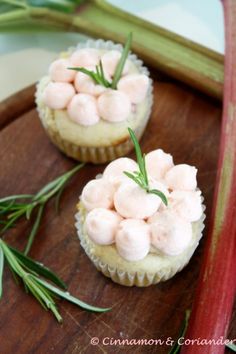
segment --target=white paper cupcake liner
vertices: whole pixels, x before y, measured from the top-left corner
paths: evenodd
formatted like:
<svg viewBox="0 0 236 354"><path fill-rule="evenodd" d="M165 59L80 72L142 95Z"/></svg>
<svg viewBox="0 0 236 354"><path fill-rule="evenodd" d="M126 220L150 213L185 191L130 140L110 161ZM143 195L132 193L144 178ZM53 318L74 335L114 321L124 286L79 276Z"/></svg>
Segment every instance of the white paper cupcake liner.
<svg viewBox="0 0 236 354"><path fill-rule="evenodd" d="M83 146L70 142L63 137L56 128L55 124L48 124L48 116L51 122L55 119L54 111L46 106L41 99L42 91L47 84L45 77L36 85L36 100L38 113L43 126L52 142L63 152L68 156L80 161L96 163L94 164L104 163L126 155L134 148L127 130L127 137L121 143L114 145L97 147L91 146ZM84 43L80 43L75 47L70 47L66 52L62 53L62 56L68 56L77 49L88 48L92 48L108 50L117 50L122 51L122 45L113 43L112 41L105 41L101 39L97 40L90 39ZM153 82L150 77L149 77L150 83L146 98L147 100L147 109L139 125L134 128L134 132L139 140L144 132L150 116L153 103ZM142 60L138 59L136 55L132 53L128 57L134 64L140 73L150 76L149 75L149 71L143 64Z"/></svg>
<svg viewBox="0 0 236 354"><path fill-rule="evenodd" d="M194 241L188 249L183 252L180 256L168 257L149 253L145 258L145 259L138 262L128 262L122 259L122 262L118 253L115 248L115 245L112 246L98 246L103 247L106 252L106 256L99 256L96 251L97 244L96 246L84 232L84 221L85 215L80 211L75 214L76 223L75 224L82 248L84 249L86 253L97 269L117 283L127 286L133 286L144 287L164 281L168 280L185 267L188 263L198 245L201 238L204 227L205 213L205 207L203 204L203 213L199 221L192 223L193 227ZM168 264L163 266L158 267L154 270L156 257L164 257L168 258ZM114 256L111 262L107 256L111 251L111 247L113 254L116 253L117 260L117 264L114 265ZM144 264L147 260L152 266L152 270L148 271L148 265ZM107 261L103 261L105 257Z"/></svg>

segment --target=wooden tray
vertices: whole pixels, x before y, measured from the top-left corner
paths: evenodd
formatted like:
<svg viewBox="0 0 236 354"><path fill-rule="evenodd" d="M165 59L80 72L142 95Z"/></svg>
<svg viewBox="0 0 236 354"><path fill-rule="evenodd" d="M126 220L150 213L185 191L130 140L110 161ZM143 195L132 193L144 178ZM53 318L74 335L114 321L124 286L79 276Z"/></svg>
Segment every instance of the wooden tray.
<svg viewBox="0 0 236 354"><path fill-rule="evenodd" d="M189 264L183 271L167 282L146 288L128 288L117 285L96 270L81 248L75 231L74 222L75 206L84 184L98 173L103 171L104 166L87 165L70 183L63 196L60 216L56 215L53 204L49 205L30 255L49 266L59 274L69 286L70 292L81 299L95 305L105 307L113 306L112 312L101 314L89 313L63 301L59 302L59 307L64 318L63 324L59 325L50 313L43 310L38 303L13 281L10 272L5 272L3 284L3 297L0 308L1 353L71 353L168 353L169 347L165 346L122 347L102 344L103 337L118 339L156 339L177 338L185 310L191 308L200 267L204 241L204 237ZM160 147L174 155L175 163L187 163L198 167L198 182L205 198L207 214L205 236L207 230L216 172L221 119L221 104L198 93L185 86L168 79L163 79L154 85L155 102L151 119L141 142L144 152ZM52 179L73 166L74 162L63 155L50 143L41 126L34 105L34 87L30 87L0 104L1 121L0 140L1 171L0 176L1 196L20 193L33 193ZM29 229L24 221L18 228L4 236L10 243L22 249ZM90 343L92 337L99 337L100 344L93 347ZM235 335L232 325L229 338ZM157 73L152 73L154 79Z"/></svg>

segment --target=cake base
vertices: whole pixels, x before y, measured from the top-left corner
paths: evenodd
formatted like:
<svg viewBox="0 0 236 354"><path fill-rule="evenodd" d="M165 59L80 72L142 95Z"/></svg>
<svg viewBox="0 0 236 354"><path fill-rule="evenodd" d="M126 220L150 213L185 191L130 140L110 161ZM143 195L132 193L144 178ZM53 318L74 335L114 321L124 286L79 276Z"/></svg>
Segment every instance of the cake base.
<svg viewBox="0 0 236 354"><path fill-rule="evenodd" d="M81 245L90 259L98 270L102 272L106 276L110 278L115 282L127 286L131 286L146 287L169 279L184 268L188 263L198 245L201 238L204 225L205 214L203 213L200 220L192 223L193 233L192 241L188 248L178 256L168 256L163 254L149 253L142 261L132 262L127 261L120 256L117 251L115 245L103 246L97 245L90 239L86 233L84 225L86 214L85 209L81 206L80 211L75 216L76 220L75 224ZM205 211L205 206L202 207Z"/></svg>

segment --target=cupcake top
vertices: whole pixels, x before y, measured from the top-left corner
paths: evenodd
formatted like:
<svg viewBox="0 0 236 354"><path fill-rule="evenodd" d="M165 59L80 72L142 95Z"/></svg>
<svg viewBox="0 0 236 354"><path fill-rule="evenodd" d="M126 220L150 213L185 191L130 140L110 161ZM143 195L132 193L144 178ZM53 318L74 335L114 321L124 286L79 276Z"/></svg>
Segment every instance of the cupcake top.
<svg viewBox="0 0 236 354"><path fill-rule="evenodd" d="M102 176L89 182L84 188L80 198L82 207L86 210L85 223L86 233L93 242L99 245L109 245L113 244L121 257L128 261L138 261L146 257L147 253L155 253L159 255L178 256L192 243L192 223L197 221L201 218L203 211L200 191L197 187L196 168L187 164L174 165L172 156L159 149L148 153L146 158L138 153L138 163L129 158L120 158L113 161L106 167ZM138 146L136 140L136 155Z"/></svg>
<svg viewBox="0 0 236 354"><path fill-rule="evenodd" d="M72 52L70 52L66 58L59 58L52 63L49 68L49 81L43 92L43 101L46 106L54 110L66 110L68 115L68 119L79 125L87 127L98 123L102 120L109 123L114 123L125 122L136 110L136 106L144 101L146 97L151 84L148 75L142 72L138 72L134 64L128 55L132 37L128 37L123 52L115 49L85 48L79 48Z"/></svg>

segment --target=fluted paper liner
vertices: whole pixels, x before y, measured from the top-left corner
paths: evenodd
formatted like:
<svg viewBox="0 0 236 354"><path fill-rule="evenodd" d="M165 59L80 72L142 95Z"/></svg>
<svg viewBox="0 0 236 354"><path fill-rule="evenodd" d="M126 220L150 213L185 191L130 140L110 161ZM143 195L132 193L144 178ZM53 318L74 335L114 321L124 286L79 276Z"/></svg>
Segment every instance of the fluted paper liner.
<svg viewBox="0 0 236 354"><path fill-rule="evenodd" d="M81 146L73 143L65 139L55 128L48 124L46 118L50 114L53 118L53 110L48 108L41 101L39 105L40 85L40 81L37 85L36 96L36 100L39 116L44 128L52 142L63 152L68 156L80 161L96 163L94 164L104 163L126 155L133 149L133 145L127 131L127 139L118 144L114 145L97 147ZM67 52L61 54L61 56L67 56L77 49L88 48L92 48L110 50L117 50L121 51L123 47L119 44L115 44L111 41L105 41L100 39L98 40L89 40L84 43L79 43L76 48L69 48ZM146 99L148 102L146 111L139 125L133 129L138 139L140 139L146 127L150 115L153 102L153 83L149 76L149 78L150 83ZM140 73L150 76L147 68L144 66L142 61L134 54L130 54L128 57L135 65Z"/></svg>
<svg viewBox="0 0 236 354"><path fill-rule="evenodd" d="M100 271L106 276L110 278L115 282L127 286L133 286L144 287L164 281L169 279L184 268L188 263L198 245L201 238L204 225L205 213L203 213L199 221L192 223L193 233L193 239L191 245L183 252L178 256L172 256L158 255L150 252L143 260L136 262L129 262L120 257L114 244L109 246L98 246L89 238L84 229L84 222L86 214L80 211L75 216L76 222L75 224L80 241L80 243L87 255L91 260L99 271ZM167 260L165 265L160 265L160 256L163 264L163 259ZM95 250L104 249L102 255ZM203 204L203 211L205 210L205 206Z"/></svg>

